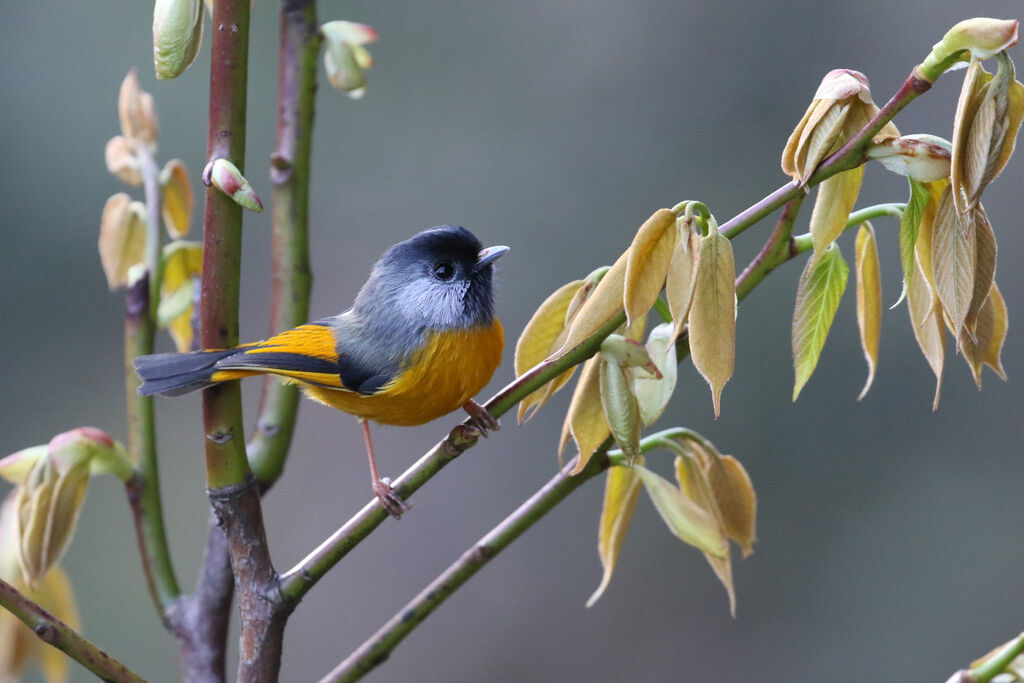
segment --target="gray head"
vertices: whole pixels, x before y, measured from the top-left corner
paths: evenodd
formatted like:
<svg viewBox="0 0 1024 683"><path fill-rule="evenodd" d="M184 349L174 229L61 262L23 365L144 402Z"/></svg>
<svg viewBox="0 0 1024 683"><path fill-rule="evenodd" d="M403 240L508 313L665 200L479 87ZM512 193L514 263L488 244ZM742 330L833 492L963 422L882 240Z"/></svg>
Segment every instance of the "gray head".
<svg viewBox="0 0 1024 683"><path fill-rule="evenodd" d="M367 324L389 328L400 326L416 331L457 329L490 324L494 316L493 287L493 262L509 249L500 245L484 249L480 241L465 228L447 225L426 230L388 249L374 266L369 278L355 300L353 311L360 320Z"/></svg>

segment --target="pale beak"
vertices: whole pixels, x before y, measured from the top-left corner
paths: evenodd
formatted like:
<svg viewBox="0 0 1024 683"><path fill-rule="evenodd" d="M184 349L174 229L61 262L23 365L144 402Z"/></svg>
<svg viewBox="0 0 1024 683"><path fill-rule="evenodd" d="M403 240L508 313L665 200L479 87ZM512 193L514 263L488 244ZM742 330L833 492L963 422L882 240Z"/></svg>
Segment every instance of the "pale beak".
<svg viewBox="0 0 1024 683"><path fill-rule="evenodd" d="M478 254L478 259L476 264L474 270L478 271L490 264L510 250L508 246L492 246L481 250Z"/></svg>

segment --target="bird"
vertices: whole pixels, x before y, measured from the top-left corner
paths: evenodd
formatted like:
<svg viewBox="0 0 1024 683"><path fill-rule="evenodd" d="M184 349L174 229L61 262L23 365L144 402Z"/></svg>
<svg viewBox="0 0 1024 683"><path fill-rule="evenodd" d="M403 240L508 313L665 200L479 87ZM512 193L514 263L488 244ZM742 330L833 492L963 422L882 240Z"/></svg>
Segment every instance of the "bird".
<svg viewBox="0 0 1024 683"><path fill-rule="evenodd" d="M406 426L419 425L463 408L482 435L500 428L498 421L472 398L488 383L500 363L504 344L503 328L494 311L493 263L510 249L506 246L485 247L470 231L460 226L444 225L425 230L387 249L374 266L350 308L339 314L295 327L263 340L230 348L137 356L133 364L141 381L138 394L176 396L224 382L266 373L299 386L307 397L359 418L370 467L373 492L387 512L397 519L410 507L378 473L368 422Z"/></svg>

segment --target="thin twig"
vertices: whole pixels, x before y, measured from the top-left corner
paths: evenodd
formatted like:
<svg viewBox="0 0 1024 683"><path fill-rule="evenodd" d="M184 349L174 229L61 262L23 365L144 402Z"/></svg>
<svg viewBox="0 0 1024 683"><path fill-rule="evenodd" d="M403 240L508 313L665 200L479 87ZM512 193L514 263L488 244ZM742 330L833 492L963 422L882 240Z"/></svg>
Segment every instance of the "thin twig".
<svg viewBox="0 0 1024 683"><path fill-rule="evenodd" d="M5 581L0 580L0 604L24 623L44 642L57 648L82 665L102 680L122 682L144 682L143 678L129 669L126 665L113 658Z"/></svg>

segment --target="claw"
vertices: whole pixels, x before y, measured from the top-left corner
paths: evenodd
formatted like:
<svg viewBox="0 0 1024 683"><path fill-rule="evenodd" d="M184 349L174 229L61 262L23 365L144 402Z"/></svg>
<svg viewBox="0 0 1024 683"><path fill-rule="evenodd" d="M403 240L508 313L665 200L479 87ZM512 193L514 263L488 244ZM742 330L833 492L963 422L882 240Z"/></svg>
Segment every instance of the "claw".
<svg viewBox="0 0 1024 683"><path fill-rule="evenodd" d="M485 408L474 401L470 400L462 406L469 416L469 424L478 430L481 436L487 438L489 430L496 431L500 431L500 422Z"/></svg>
<svg viewBox="0 0 1024 683"><path fill-rule="evenodd" d="M380 479L374 480L372 487L375 494L383 507L390 515L396 519L400 519L403 513L411 509L411 506L404 501L394 490L391 486L390 478L385 477Z"/></svg>

